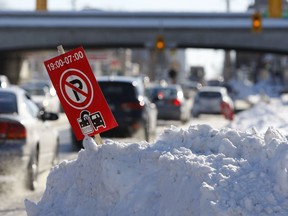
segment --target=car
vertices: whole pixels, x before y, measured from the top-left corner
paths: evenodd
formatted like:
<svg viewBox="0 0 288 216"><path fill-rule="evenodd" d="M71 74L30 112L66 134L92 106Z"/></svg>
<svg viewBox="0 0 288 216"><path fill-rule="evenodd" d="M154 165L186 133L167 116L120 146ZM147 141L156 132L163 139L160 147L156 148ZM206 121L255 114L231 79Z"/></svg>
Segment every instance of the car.
<svg viewBox="0 0 288 216"><path fill-rule="evenodd" d="M10 176L18 181L18 174L23 179L23 183L31 190L35 190L37 185L37 177L39 173L49 168L58 161L59 137L57 132L48 121L58 120L58 114L44 111L38 107L27 92L17 86L11 86L4 88L0 88L0 171L1 175Z"/></svg>
<svg viewBox="0 0 288 216"><path fill-rule="evenodd" d="M157 109L155 105L145 96L145 89L143 80L140 78L124 76L100 76L96 78L104 96L119 126L106 132L101 133L101 136L106 137L117 136L130 137L137 134L142 135L146 141L150 141L156 133L157 123ZM72 131L72 142L75 147L82 147L82 141L77 141L75 136Z"/></svg>
<svg viewBox="0 0 288 216"><path fill-rule="evenodd" d="M222 87L224 84L224 79L221 77L219 77L219 78L207 80L207 86L217 86Z"/></svg>
<svg viewBox="0 0 288 216"><path fill-rule="evenodd" d="M157 125L157 109L155 105L146 97L144 84L142 79L140 78L124 76L103 76L97 78L98 83L117 122L119 126L114 130L120 130L126 132L130 136L132 135L141 129L145 130L145 140L150 141L150 135L154 135Z"/></svg>
<svg viewBox="0 0 288 216"><path fill-rule="evenodd" d="M201 89L203 85L199 82L195 81L186 80L181 83L181 87L183 88L184 95L186 98L190 98L194 97L195 93L200 89Z"/></svg>
<svg viewBox="0 0 288 216"><path fill-rule="evenodd" d="M176 84L167 84L161 85L162 84L157 84L149 87L147 91L152 102L155 103L158 111L158 115L157 117L158 119L169 120L179 120L183 122L184 123L189 121L191 117L192 100L191 102L191 100L184 97L184 93L182 88L180 85Z"/></svg>
<svg viewBox="0 0 288 216"><path fill-rule="evenodd" d="M228 104L233 111L234 109L234 105L233 101L230 96L229 96L226 88L225 87L213 86L204 86L199 90L195 96L192 109L192 116L195 117L199 117L200 114L222 114L221 105L224 102Z"/></svg>
<svg viewBox="0 0 288 216"><path fill-rule="evenodd" d="M203 85L199 82L195 81L193 81L185 80L185 81L181 83L182 88L185 89L192 91L197 91L202 88Z"/></svg>
<svg viewBox="0 0 288 216"><path fill-rule="evenodd" d="M63 110L59 99L57 95L56 96L56 91L53 86L50 80L31 80L21 84L20 87L24 89L30 94L32 98L40 108L44 108L46 111L55 112L63 112Z"/></svg>
<svg viewBox="0 0 288 216"><path fill-rule="evenodd" d="M7 76L5 75L0 75L0 88L4 88L10 85L10 82Z"/></svg>

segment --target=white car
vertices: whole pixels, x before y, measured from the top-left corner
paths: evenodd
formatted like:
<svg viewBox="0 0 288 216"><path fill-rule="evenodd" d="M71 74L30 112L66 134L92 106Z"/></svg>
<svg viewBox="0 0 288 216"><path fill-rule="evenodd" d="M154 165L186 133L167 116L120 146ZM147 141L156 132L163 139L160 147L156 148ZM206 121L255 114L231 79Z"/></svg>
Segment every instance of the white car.
<svg viewBox="0 0 288 216"><path fill-rule="evenodd" d="M34 190L37 185L37 179L38 173L47 169L51 168L52 164L57 163L58 159L59 137L57 132L47 120L58 120L58 114L54 113L49 113L39 109L39 108L31 99L26 91L16 86L10 86L12 87L0 88L0 174L9 177L14 178L18 181L20 177L29 189Z"/></svg>
<svg viewBox="0 0 288 216"><path fill-rule="evenodd" d="M201 114L221 114L221 102L225 102L230 105L231 109L234 110L234 105L233 101L230 96L229 96L226 88L224 87L210 86L205 86L199 90L195 96L192 109L192 115L193 117L197 117Z"/></svg>

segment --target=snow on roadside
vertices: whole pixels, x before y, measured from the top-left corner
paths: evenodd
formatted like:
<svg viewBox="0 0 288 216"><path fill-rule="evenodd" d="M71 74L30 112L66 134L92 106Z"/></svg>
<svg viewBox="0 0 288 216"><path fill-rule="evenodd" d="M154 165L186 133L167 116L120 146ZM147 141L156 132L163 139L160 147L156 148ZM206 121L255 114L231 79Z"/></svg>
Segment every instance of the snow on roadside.
<svg viewBox="0 0 288 216"><path fill-rule="evenodd" d="M104 145L97 146L92 139L87 137L84 144L87 149L80 151L76 160L63 162L52 170L48 178L46 190L40 202L36 204L26 199L25 203L28 216L83 215L87 216L98 215L120 216L135 215L139 216L156 215L176 215L187 216L196 215L207 216L216 215L288 215L288 172L288 165L287 161L288 147L286 138L275 128L269 127L264 134L253 132L242 132L236 129L227 128L217 130L207 125L194 125L185 130L173 127L165 130L154 143L121 143L107 140Z"/></svg>
<svg viewBox="0 0 288 216"><path fill-rule="evenodd" d="M237 114L234 120L227 126L229 127L237 129L244 131L249 131L256 130L261 133L263 133L267 130L269 126L273 126L283 133L284 135L288 135L288 104L286 98L278 99L269 99L269 103L261 102L254 106L250 109Z"/></svg>

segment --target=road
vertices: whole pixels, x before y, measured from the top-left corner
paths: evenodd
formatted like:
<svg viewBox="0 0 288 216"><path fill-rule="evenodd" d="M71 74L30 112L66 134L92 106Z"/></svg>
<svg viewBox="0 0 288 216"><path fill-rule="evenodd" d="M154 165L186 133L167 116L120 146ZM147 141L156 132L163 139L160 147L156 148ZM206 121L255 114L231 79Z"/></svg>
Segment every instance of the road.
<svg viewBox="0 0 288 216"><path fill-rule="evenodd" d="M39 185L36 191L29 191L23 188L19 188L18 184L8 182L8 185L4 184L4 183L0 185L0 190L2 191L0 195L0 216L25 216L27 215L25 210L24 201L26 198L34 202L38 202L41 198L45 189L46 179L49 173L49 169L48 171L40 174L39 179ZM55 124L55 126L59 132L60 136L60 162L64 160L71 160L77 158L78 151L71 145L70 138L69 127L68 122L66 116L62 116ZM184 128L188 128L190 124L208 124L215 128L220 128L228 124L228 120L224 119L222 115L201 115L200 118L195 119L191 119L191 121L184 125L177 121L159 121L156 134L160 134L166 128L168 128L172 125ZM111 139L116 139L121 142L136 142L142 139L138 137L133 137L131 138L108 138ZM105 136L101 138L105 141Z"/></svg>

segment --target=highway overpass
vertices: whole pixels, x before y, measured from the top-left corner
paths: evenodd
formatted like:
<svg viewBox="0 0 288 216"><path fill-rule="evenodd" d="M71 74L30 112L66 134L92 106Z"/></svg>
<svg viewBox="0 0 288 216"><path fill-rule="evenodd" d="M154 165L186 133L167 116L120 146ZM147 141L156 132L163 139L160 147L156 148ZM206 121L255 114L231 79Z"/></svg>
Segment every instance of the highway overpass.
<svg viewBox="0 0 288 216"><path fill-rule="evenodd" d="M18 50L41 49L54 48L60 44L73 47L80 44L91 47L153 47L156 35L163 35L168 46L181 48L192 47L250 50L288 53L288 41L284 38L288 33L288 19L263 19L263 30L260 34L251 32L251 13L173 13L165 12L161 13L153 12L115 12L87 11L65 12L8 12L2 11L0 14L0 51Z"/></svg>
<svg viewBox="0 0 288 216"><path fill-rule="evenodd" d="M263 19L263 31L260 33L255 33L251 31L251 13L189 13L155 12L115 12L93 11L60 12L22 11L0 11L0 70L9 73L16 70L21 61L21 53L26 51L55 49L60 43L67 49L77 47L82 45L86 48L129 48L149 48L153 49L157 35L163 35L167 48L208 48L242 50L281 53L288 53L288 41L285 37L288 33L288 19Z"/></svg>

